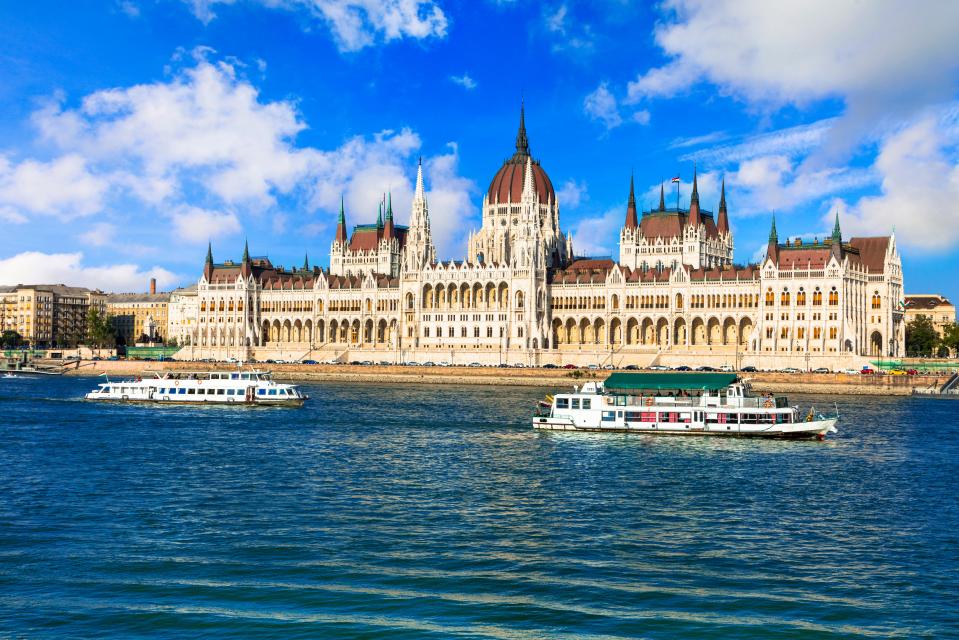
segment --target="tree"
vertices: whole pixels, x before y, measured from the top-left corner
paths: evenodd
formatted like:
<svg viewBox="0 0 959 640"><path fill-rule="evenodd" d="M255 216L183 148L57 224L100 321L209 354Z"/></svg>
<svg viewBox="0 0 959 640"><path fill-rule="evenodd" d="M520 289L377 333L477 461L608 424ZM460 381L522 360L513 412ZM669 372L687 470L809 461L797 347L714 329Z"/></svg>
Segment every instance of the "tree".
<svg viewBox="0 0 959 640"><path fill-rule="evenodd" d="M936 346L939 341L939 337L930 317L925 315L918 315L913 321L907 324L905 333L906 351L908 355L928 357L932 355Z"/></svg>
<svg viewBox="0 0 959 640"><path fill-rule="evenodd" d="M4 348L17 348L21 346L24 341L21 335L17 331L11 330L5 330L0 337L0 345Z"/></svg>
<svg viewBox="0 0 959 640"><path fill-rule="evenodd" d="M167 341L166 345L169 347L177 347L179 346L176 337L172 337Z"/></svg>
<svg viewBox="0 0 959 640"><path fill-rule="evenodd" d="M943 334L941 340L941 345L945 347L958 357L959 355L959 323L952 322L954 323L947 324L943 329Z"/></svg>
<svg viewBox="0 0 959 640"><path fill-rule="evenodd" d="M116 343L115 332L112 316L102 314L97 307L92 305L88 313L87 324L87 339L90 345L99 348L106 346L112 346Z"/></svg>

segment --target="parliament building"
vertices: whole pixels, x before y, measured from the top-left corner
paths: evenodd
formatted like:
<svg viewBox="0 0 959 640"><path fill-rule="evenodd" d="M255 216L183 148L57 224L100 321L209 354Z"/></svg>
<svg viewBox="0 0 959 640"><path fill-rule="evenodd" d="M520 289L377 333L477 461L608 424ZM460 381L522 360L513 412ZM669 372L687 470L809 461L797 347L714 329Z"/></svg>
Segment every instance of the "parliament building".
<svg viewBox="0 0 959 640"><path fill-rule="evenodd" d="M619 260L576 257L571 234L562 233L559 201L547 172L531 154L522 110L514 151L494 175L482 203L482 228L469 235L465 261L437 261L422 165L418 168L409 226L395 224L390 196L381 201L376 222L349 227L342 202L328 270L304 263L301 268L283 269L245 249L241 259L216 262L210 247L193 299L170 313L190 316L180 358L210 358L417 362L627 365L677 364L807 368L857 366L871 359L904 354L903 274L894 236L842 238L838 217L830 237L815 241L781 241L773 219L765 258L758 264L735 266L724 184L715 214L701 206L695 174L688 208L667 207L661 191L659 206L647 212L637 208L631 179L619 241Z"/></svg>

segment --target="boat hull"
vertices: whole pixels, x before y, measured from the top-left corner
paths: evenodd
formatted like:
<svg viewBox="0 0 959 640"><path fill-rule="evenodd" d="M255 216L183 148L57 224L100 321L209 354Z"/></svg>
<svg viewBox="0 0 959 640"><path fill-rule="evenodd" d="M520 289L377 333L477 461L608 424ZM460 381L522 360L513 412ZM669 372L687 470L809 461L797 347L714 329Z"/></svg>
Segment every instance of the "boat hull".
<svg viewBox="0 0 959 640"><path fill-rule="evenodd" d="M836 418L830 418L814 421L769 425L764 428L751 428L743 431L736 425L715 425L715 428L707 428L701 425L686 425L681 428L674 425L657 425L639 424L623 426L597 427L576 425L568 418L535 417L533 421L533 428L543 430L618 433L632 433L673 436L733 437L742 438L785 439L800 439L823 440L827 434L836 432Z"/></svg>
<svg viewBox="0 0 959 640"><path fill-rule="evenodd" d="M307 398L302 398L272 401L255 400L251 401L212 401L202 400L188 401L135 398L114 398L94 397L90 394L83 399L93 402L120 404L139 404L162 405L193 406L253 407L268 407L272 406L287 407L302 407Z"/></svg>

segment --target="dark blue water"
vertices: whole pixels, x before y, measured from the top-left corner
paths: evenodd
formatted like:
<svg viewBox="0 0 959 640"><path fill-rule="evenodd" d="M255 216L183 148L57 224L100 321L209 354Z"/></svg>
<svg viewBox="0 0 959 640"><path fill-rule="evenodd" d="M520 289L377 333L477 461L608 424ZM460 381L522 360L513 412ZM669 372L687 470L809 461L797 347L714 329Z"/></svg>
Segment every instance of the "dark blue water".
<svg viewBox="0 0 959 640"><path fill-rule="evenodd" d="M534 432L528 426L529 408L541 389L308 384L313 400L303 409L158 408L89 404L78 399L95 379L0 380L0 637L395 638L941 637L956 633L959 623L958 402L908 398L835 398L844 417L838 436L827 442L773 442Z"/></svg>

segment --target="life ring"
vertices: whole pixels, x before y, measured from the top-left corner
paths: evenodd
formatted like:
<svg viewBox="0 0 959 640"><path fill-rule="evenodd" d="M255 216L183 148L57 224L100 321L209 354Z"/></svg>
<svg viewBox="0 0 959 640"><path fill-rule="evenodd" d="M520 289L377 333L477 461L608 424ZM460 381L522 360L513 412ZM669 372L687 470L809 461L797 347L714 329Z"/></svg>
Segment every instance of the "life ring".
<svg viewBox="0 0 959 640"><path fill-rule="evenodd" d="M774 402L770 399L766 399L763 404L764 408L773 408L774 406Z"/></svg>
<svg viewBox="0 0 959 640"><path fill-rule="evenodd" d="M180 381L178 380L175 381L175 386L179 386L180 385Z"/></svg>
<svg viewBox="0 0 959 640"><path fill-rule="evenodd" d="M197 384L200 385L202 385L202 380L197 380Z"/></svg>
<svg viewBox="0 0 959 640"><path fill-rule="evenodd" d="M645 406L652 406L653 404L653 399L652 397L648 397L646 398L645 399Z"/></svg>

